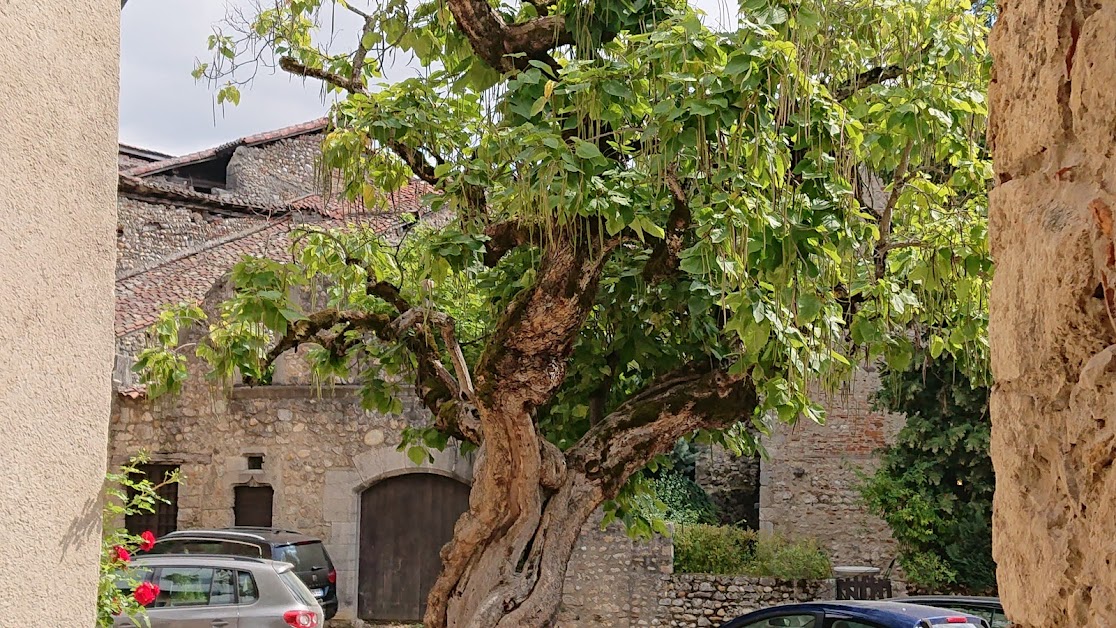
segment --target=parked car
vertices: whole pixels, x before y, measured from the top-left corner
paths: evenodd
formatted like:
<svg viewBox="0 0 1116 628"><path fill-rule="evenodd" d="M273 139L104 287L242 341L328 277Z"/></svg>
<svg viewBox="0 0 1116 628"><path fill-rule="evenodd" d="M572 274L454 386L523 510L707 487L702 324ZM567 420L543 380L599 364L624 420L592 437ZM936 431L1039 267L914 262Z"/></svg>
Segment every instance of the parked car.
<svg viewBox="0 0 1116 628"><path fill-rule="evenodd" d="M753 612L723 624L722 628L928 628L940 626L951 628L989 628L986 621L976 616L946 609L913 604L867 601L834 601L783 605Z"/></svg>
<svg viewBox="0 0 1116 628"><path fill-rule="evenodd" d="M269 528L246 527L188 530L173 532L163 535L146 554L215 554L256 557L293 564L295 573L309 589L322 606L326 620L337 614L338 607L336 570L321 540L293 531Z"/></svg>
<svg viewBox="0 0 1116 628"><path fill-rule="evenodd" d="M118 615L114 627L176 628L320 628L326 621L321 608L308 589L295 574L290 564L258 558L204 555L147 555L133 557L128 573L118 583L119 587L130 592L132 586L148 582L158 586L158 593L146 609L146 623L141 616L134 620Z"/></svg>
<svg viewBox="0 0 1116 628"><path fill-rule="evenodd" d="M1013 623L1006 618L1000 599L993 597L949 596L914 596L903 598L897 598L891 601L918 604L951 609L979 616L987 620L992 628L1009 628Z"/></svg>

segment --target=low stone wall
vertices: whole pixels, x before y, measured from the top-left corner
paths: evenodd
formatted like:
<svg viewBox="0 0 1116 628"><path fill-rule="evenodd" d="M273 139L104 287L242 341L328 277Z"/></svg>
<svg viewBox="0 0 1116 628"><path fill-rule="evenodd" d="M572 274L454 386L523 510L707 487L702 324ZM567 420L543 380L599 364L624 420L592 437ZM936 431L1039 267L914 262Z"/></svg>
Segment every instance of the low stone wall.
<svg viewBox="0 0 1116 628"><path fill-rule="evenodd" d="M659 601L658 625L685 628L717 626L733 618L761 608L786 603L833 599L835 595L835 584L833 580L788 581L744 576L723 576L700 574L677 574L662 579Z"/></svg>

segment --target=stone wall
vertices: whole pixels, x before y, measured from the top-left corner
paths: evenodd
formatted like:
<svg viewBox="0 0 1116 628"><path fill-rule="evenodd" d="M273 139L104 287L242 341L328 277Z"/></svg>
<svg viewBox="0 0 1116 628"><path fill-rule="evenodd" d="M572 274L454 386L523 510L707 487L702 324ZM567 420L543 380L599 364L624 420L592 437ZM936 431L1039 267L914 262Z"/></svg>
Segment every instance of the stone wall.
<svg viewBox="0 0 1116 628"><path fill-rule="evenodd" d="M355 613L360 490L378 479L403 472L437 472L465 482L471 481L471 459L448 449L431 464L420 468L395 449L405 425L428 420L415 401L407 398L403 415L390 417L362 411L357 390L351 386L318 390L304 386L274 386L263 388L234 388L231 392L208 389L200 373L193 373L183 393L177 398L149 402L117 395L113 410L110 439L110 462L115 466L145 448L156 462L178 464L184 477L178 489L178 527L232 526L235 485L269 485L274 489L273 524L323 538L337 568L342 617ZM263 456L263 470L248 470L248 455Z"/></svg>
<svg viewBox="0 0 1116 628"><path fill-rule="evenodd" d="M720 512L720 516L722 524L739 525L753 529L759 529L760 477L761 463L760 456L736 456L721 446L700 449L695 464L695 481L703 487Z"/></svg>
<svg viewBox="0 0 1116 628"><path fill-rule="evenodd" d="M827 398L828 419L825 426L802 420L794 426L778 425L772 436L762 441L770 457L761 461L760 528L797 537L809 536L818 539L829 552L834 564L868 565L886 568L897 552L886 523L865 511L858 489L861 480L858 474L870 472L878 465L876 451L893 440L903 424L903 416L872 410L871 397L879 386L879 378L873 367L860 368L844 391Z"/></svg>
<svg viewBox="0 0 1116 628"><path fill-rule="evenodd" d="M1116 99L1112 96L1116 74L1116 6L1111 2L1077 2L1069 0L1009 0L1002 2L991 42L995 63L989 98L991 114L989 133L997 180L990 201L991 252L997 263L990 302L990 341L993 373L991 454L996 473L992 548L998 567L999 592L1009 616L1022 627L1116 625L1116 474L1114 447L1116 443L1116 255L1113 248L1114 175L1116 168Z"/></svg>
<svg viewBox="0 0 1116 628"><path fill-rule="evenodd" d="M656 535L649 541L634 541L626 535L621 525L614 523L604 530L600 527L601 517L598 513L585 525L568 566L558 624L559 628L605 627L610 628L659 625L658 591L662 582L673 570L673 546L668 538Z"/></svg>
<svg viewBox="0 0 1116 628"><path fill-rule="evenodd" d="M141 270L184 250L263 224L262 218L244 218L226 217L161 203L152 203L121 197L118 201L117 240L117 274Z"/></svg>
<svg viewBox="0 0 1116 628"><path fill-rule="evenodd" d="M227 180L226 191L240 199L267 204L282 203L315 192L321 188L315 165L321 154L322 133L313 133L257 147L237 147L226 168Z"/></svg>
<svg viewBox="0 0 1116 628"><path fill-rule="evenodd" d="M721 576L702 574L678 574L662 579L658 603L660 625L685 628L718 626L729 620L752 611L775 605L816 600L832 600L835 596L834 580L790 581L744 576Z"/></svg>

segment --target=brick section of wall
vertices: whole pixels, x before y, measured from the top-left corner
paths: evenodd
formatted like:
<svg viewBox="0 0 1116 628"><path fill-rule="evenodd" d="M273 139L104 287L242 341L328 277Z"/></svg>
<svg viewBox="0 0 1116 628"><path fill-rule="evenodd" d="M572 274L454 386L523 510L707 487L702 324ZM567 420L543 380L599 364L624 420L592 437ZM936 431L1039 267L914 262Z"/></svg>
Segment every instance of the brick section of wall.
<svg viewBox="0 0 1116 628"><path fill-rule="evenodd" d="M834 580L790 581L742 576L721 576L701 574L678 574L662 580L658 603L660 623L656 625L691 628L719 626L726 621L761 608L786 603L835 599Z"/></svg>
<svg viewBox="0 0 1116 628"><path fill-rule="evenodd" d="M568 566L557 627L562 628L599 627L618 628L660 625L657 593L662 581L673 570L673 545L668 538L656 535L649 541L634 541L627 536L620 524L612 524L605 530L601 529L602 514L598 513L591 518L584 527Z"/></svg>
<svg viewBox="0 0 1116 628"><path fill-rule="evenodd" d="M892 441L905 420L900 416L872 409L871 397L880 385L875 368L867 367L858 370L848 389L827 399L828 419L824 426L803 420L793 427L780 424L764 443L770 457L761 462L761 495L760 512L761 528L797 537L811 536L818 539L828 550L835 565L850 564L886 568L897 552L886 523L865 511L858 489L861 473L869 473L878 466L876 451Z"/></svg>
<svg viewBox="0 0 1116 628"><path fill-rule="evenodd" d="M321 153L322 134L315 133L256 147L242 146L236 149L227 166L226 191L241 200L269 204L282 203L320 190L321 185L315 172L315 165Z"/></svg>
<svg viewBox="0 0 1116 628"><path fill-rule="evenodd" d="M240 218L224 217L160 203L151 203L129 198L119 198L118 203L117 242L117 273L146 268L181 251L200 245L206 242L239 232L263 223L261 218Z"/></svg>

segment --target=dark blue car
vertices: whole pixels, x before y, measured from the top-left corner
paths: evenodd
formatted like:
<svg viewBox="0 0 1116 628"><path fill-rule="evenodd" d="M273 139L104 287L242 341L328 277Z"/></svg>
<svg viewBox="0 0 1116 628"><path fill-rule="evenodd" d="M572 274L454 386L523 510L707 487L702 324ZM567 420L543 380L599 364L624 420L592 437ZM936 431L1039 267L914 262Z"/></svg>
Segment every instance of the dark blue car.
<svg viewBox="0 0 1116 628"><path fill-rule="evenodd" d="M976 616L952 610L913 604L889 602L835 601L784 605L753 612L723 624L722 628L932 628L988 628L987 622Z"/></svg>

